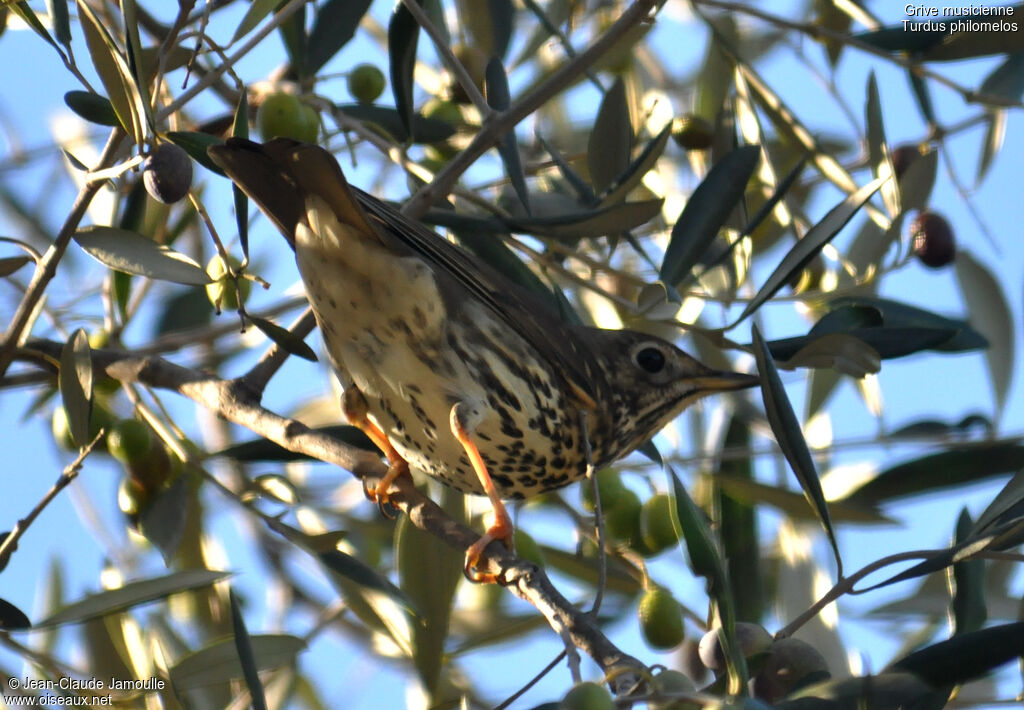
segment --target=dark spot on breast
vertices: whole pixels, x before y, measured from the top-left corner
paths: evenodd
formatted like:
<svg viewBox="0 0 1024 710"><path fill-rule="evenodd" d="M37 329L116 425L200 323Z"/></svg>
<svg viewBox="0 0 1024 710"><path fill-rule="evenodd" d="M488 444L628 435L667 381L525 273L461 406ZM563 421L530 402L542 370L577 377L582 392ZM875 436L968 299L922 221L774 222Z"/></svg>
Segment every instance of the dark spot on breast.
<svg viewBox="0 0 1024 710"><path fill-rule="evenodd" d="M503 420L501 426L502 433L511 438L522 439L524 435L523 431L516 426L511 420Z"/></svg>
<svg viewBox="0 0 1024 710"><path fill-rule="evenodd" d="M514 483L512 478L506 475L498 473L500 474L492 474L492 479L496 485L501 488L510 489L514 488Z"/></svg>

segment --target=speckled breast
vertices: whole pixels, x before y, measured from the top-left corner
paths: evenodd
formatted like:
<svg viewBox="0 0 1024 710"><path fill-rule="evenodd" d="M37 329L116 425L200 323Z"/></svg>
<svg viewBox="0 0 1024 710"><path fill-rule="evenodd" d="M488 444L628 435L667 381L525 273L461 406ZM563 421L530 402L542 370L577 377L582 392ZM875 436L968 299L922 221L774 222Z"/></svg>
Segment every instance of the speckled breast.
<svg viewBox="0 0 1024 710"><path fill-rule="evenodd" d="M395 255L369 240L356 238L343 224L322 222L313 229L296 230L296 260L333 364L344 384L357 386L368 402L371 415L400 454L414 467L465 493L482 494L484 490L448 422L453 405L468 402L481 415L472 436L502 497L522 498L572 483L585 474L577 412L549 367L520 335L495 318L485 306L463 294L441 293L432 271L420 257Z"/></svg>

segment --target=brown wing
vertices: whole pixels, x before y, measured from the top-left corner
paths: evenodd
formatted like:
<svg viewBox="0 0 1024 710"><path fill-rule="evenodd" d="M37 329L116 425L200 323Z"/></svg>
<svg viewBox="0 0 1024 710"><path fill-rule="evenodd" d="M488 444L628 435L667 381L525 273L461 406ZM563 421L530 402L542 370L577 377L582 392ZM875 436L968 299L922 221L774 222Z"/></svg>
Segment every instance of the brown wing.
<svg viewBox="0 0 1024 710"><path fill-rule="evenodd" d="M360 190L350 187L333 155L319 146L278 138L261 145L247 140L232 138L223 145L210 147L209 155L225 172L272 220L293 247L295 226L305 218L306 194L316 194L326 201L341 222L348 224L399 253L420 254L437 267L439 279L451 281L487 307L535 348L562 376L581 406L592 409L597 406L585 363L590 360L590 353L581 348L572 348L574 327L561 322L541 299L467 252L455 246L418 222L410 219L386 203Z"/></svg>

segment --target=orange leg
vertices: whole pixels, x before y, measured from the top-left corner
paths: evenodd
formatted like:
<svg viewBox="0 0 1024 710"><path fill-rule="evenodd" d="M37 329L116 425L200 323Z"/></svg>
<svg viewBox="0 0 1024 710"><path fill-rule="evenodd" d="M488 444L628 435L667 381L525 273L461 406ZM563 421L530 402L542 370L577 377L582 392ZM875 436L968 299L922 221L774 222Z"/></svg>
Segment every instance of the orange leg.
<svg viewBox="0 0 1024 710"><path fill-rule="evenodd" d="M409 475L409 465L394 448L383 431L367 417L368 405L362 393L353 385L344 390L341 401L343 412L349 423L363 431L384 454L389 464L388 470L374 490L365 489L369 499L383 506L389 502L388 491L392 483L401 475Z"/></svg>
<svg viewBox="0 0 1024 710"><path fill-rule="evenodd" d="M464 572L469 581L480 583L497 583L496 575L479 572L476 568L483 550L494 540L501 541L509 550L513 549L513 523L497 491L476 444L471 440L471 430L476 427L466 421L467 415L462 404L457 404L451 409L450 422L452 432L463 447L493 508L494 520L482 537L467 550Z"/></svg>

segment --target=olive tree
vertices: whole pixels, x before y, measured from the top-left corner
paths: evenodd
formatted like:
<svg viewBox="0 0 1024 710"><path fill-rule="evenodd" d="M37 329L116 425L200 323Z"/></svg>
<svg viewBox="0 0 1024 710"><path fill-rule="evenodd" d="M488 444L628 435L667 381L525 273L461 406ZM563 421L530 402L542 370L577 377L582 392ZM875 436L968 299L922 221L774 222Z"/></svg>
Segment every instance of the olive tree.
<svg viewBox="0 0 1024 710"><path fill-rule="evenodd" d="M125 707L332 707L402 702L429 707L624 707L925 707L1006 701L1015 696L1006 665L1024 653L1013 583L1019 559L1022 449L1010 390L1018 356L1004 270L985 265L994 254L1020 262L1007 217L1017 206L990 176L1008 165L1003 143L1021 108L1021 7L984 6L954 17L938 6L876 7L820 0L782 9L726 0L536 1L272 0L5 2L0 11L6 104L19 121L66 104L43 144L23 148L12 130L0 170L0 263L6 324L0 349L0 409L22 417L4 447L16 456L52 427L54 470L5 473L11 496L0 560L5 572L3 664L10 694L104 696ZM484 525L477 502L418 475L381 511L362 496L387 469L377 450L340 416L338 394L284 240L206 154L230 136L315 142L334 152L352 183L389 201L547 301L564 320L653 332L720 366L757 373L761 389L694 406L639 452L573 486L516 504L515 551L489 546L483 560L501 584L476 586L463 580L462 556ZM61 541L81 528L106 562L85 568ZM871 644L871 617L897 615L892 647ZM915 402L908 420L886 419L882 394ZM959 502L963 486L992 478L973 514ZM34 93L14 82L19 54L34 61ZM351 680L371 669L370 687L340 698L339 673ZM47 540L51 559L26 560L18 545ZM51 516L54 502L71 497L82 523ZM892 526L928 495L936 508L909 517L899 536ZM850 665L856 652L871 658L868 669ZM37 612L18 609L36 590Z"/></svg>

